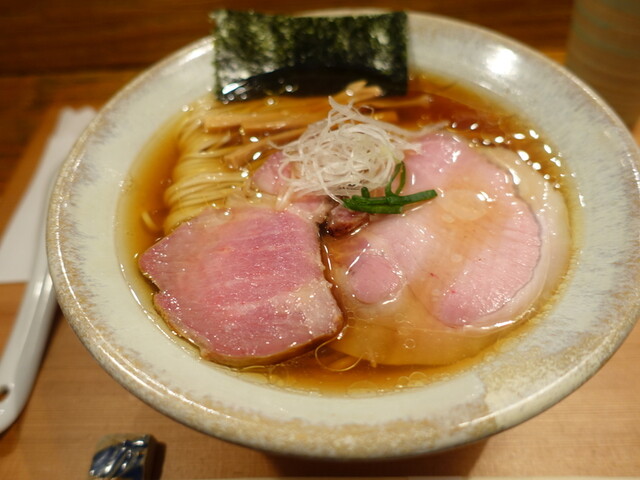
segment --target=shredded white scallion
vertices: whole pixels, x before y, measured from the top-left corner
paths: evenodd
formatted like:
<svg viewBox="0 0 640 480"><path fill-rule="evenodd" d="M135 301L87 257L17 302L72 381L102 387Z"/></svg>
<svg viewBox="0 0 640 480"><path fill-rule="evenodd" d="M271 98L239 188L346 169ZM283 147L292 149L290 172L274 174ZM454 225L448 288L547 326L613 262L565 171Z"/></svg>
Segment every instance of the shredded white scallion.
<svg viewBox="0 0 640 480"><path fill-rule="evenodd" d="M339 196L350 196L360 194L362 187L373 190L387 184L397 163L403 160L406 151L420 152L420 143L411 141L422 133L404 129L392 124L380 121L361 113L351 105L342 105L329 96L331 108L326 119L310 125L300 137L282 148L283 158L280 164L278 174L288 185L286 197L296 194L325 194L337 201Z"/></svg>

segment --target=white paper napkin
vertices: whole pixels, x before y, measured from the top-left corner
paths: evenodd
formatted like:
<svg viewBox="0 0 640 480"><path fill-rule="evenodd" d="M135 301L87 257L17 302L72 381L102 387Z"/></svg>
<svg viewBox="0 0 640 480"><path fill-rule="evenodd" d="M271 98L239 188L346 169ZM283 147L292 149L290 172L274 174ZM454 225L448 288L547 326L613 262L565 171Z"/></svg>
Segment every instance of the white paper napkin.
<svg viewBox="0 0 640 480"><path fill-rule="evenodd" d="M37 237L40 231L47 195L52 177L70 151L77 138L95 115L95 110L88 107L79 109L65 108L61 110L55 127L45 146L37 169L28 188L13 214L8 224L0 243L0 283L9 283L26 282L30 276L33 260L33 253L36 249Z"/></svg>

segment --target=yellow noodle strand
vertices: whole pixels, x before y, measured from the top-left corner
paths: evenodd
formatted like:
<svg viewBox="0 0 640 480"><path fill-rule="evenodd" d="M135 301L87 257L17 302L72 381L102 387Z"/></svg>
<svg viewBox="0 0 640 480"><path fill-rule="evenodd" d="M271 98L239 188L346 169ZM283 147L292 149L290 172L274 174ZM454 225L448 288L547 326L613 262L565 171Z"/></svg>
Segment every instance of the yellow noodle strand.
<svg viewBox="0 0 640 480"><path fill-rule="evenodd" d="M331 108L327 97L298 98L282 96L242 102L222 104L211 95L193 103L184 113L178 126L177 139L179 157L172 174L171 184L166 188L164 199L169 211L164 223L164 230L167 234L181 223L195 216L208 206L224 207L228 196L247 189L248 170L253 169L257 159L261 159L275 148L297 139L309 125L325 118ZM333 97L337 103L358 105L378 99L383 92L377 87L367 86L365 82L355 82ZM392 110L385 107L382 112L375 113L385 119L397 118Z"/></svg>

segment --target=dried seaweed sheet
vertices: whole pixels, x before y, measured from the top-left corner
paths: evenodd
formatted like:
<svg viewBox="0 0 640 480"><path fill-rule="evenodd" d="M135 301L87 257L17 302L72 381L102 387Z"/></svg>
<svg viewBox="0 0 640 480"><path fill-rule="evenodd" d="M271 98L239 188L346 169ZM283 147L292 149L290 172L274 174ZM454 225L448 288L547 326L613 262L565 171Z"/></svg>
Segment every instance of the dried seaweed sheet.
<svg viewBox="0 0 640 480"><path fill-rule="evenodd" d="M215 25L213 34L214 48L214 93L222 100L248 99L271 94L295 93L301 95L329 94L339 90L352 80L364 79L381 87L387 95L403 95L406 91L408 78L407 63L407 15L403 12L349 16L301 16L271 15L247 11L219 10L211 14Z"/></svg>

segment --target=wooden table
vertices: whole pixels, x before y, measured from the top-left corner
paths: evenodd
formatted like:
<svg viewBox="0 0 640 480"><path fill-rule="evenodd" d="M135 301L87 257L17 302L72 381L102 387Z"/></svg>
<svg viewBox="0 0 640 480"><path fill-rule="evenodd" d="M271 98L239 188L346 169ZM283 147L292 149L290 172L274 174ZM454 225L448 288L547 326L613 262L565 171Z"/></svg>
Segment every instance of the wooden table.
<svg viewBox="0 0 640 480"><path fill-rule="evenodd" d="M130 432L152 433L164 446L163 479L281 476L640 476L640 328L636 329L604 368L575 393L536 418L482 442L456 450L409 460L385 462L331 463L283 458L232 445L196 432L161 415L124 390L100 368L76 338L62 316L58 314L33 395L19 421L0 437L0 479L84 479L97 442L104 434ZM88 2L68 0L45 2L3 2L0 29L0 232L19 200L55 118L56 108L63 105L100 105L139 71L172 51L209 33L206 12L226 4L215 1L171 1ZM492 0L418 0L414 1L354 1L349 4L426 10L477 23L512 36L562 63L570 18L571 0L526 1ZM7 338L25 285L0 285L0 346ZM234 7L286 12L298 9L299 1L262 2L258 0L237 0ZM305 8L333 7L342 2L312 1L305 2Z"/></svg>

